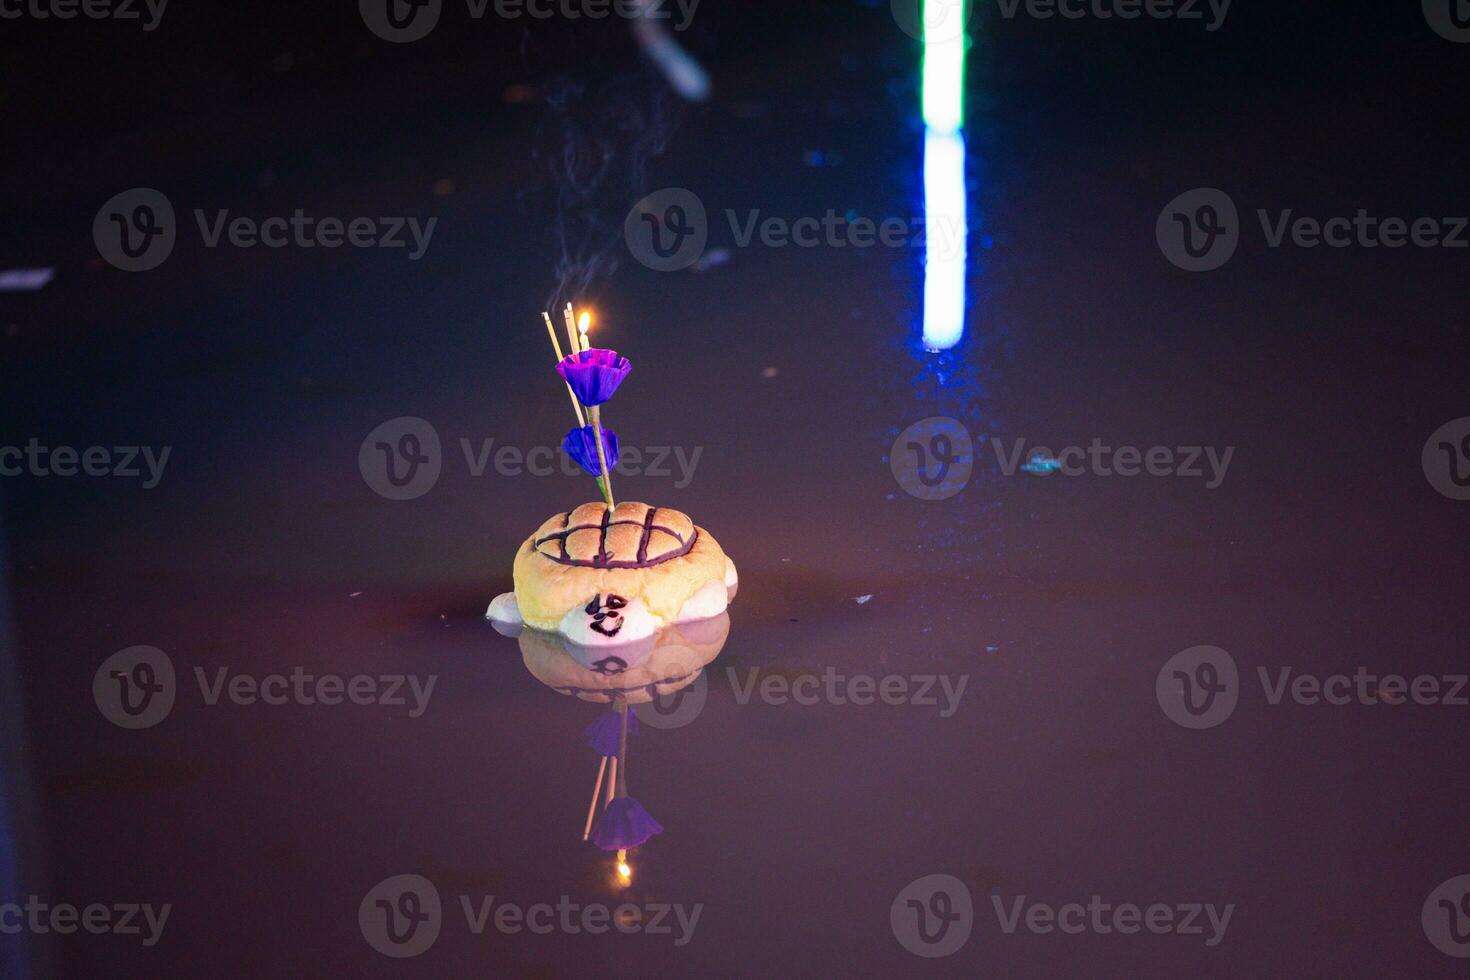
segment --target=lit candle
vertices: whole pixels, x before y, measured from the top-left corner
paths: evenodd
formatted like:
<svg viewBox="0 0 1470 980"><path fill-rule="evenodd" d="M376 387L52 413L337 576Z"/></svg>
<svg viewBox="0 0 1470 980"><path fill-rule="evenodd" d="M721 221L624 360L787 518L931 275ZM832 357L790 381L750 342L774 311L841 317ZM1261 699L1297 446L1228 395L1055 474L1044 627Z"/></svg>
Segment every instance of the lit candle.
<svg viewBox="0 0 1470 980"><path fill-rule="evenodd" d="M616 506L611 489L610 470L603 441L599 406L588 406L587 413L594 431L594 439L601 472L599 483L610 512ZM590 326L591 318L587 311L583 311L579 317L575 318L578 334L571 341L575 350L582 352L590 351L590 342L587 332ZM573 306L568 302L566 309L567 328L570 336L572 331L574 320Z"/></svg>

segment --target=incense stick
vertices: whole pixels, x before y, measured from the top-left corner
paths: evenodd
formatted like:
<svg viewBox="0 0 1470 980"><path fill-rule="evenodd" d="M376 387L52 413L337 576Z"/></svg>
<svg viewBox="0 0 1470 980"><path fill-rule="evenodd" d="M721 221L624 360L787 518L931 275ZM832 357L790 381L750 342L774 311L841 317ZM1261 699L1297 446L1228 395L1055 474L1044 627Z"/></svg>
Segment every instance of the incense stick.
<svg viewBox="0 0 1470 980"><path fill-rule="evenodd" d="M611 757L611 763L609 779L609 787L607 795L604 802L604 810L614 797L617 784L618 762L618 757Z"/></svg>
<svg viewBox="0 0 1470 980"><path fill-rule="evenodd" d="M563 360L562 352L551 320L548 313L543 310L543 318L549 334L558 363ZM579 403L569 384L566 387L580 428L586 428L586 421Z"/></svg>
<svg viewBox="0 0 1470 980"><path fill-rule="evenodd" d="M570 346L574 357L581 349L577 334L573 308L571 303L567 303L564 312L565 323Z"/></svg>
<svg viewBox="0 0 1470 980"><path fill-rule="evenodd" d="M583 840L585 841L589 838L596 810L596 805L601 793L603 780L609 757L605 756L602 759L594 788L594 794L590 803L584 830Z"/></svg>

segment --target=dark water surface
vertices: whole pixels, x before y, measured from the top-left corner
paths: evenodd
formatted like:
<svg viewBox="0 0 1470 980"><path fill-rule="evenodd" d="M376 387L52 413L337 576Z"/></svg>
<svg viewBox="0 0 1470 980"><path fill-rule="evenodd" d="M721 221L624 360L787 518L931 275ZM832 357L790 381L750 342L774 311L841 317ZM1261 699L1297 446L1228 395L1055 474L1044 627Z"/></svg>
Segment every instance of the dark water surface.
<svg viewBox="0 0 1470 980"><path fill-rule="evenodd" d="M1272 246L1257 216L1449 218L1467 214L1464 88L1470 47L1437 37L1416 3L1234 8L1218 31L1183 21L1007 18L993 5L975 13L968 85L969 301L965 339L943 355L921 349L921 249L739 246L728 218L922 215L918 50L882 4L717 5L711 0L689 33L716 86L710 103L685 112L637 192L681 185L700 196L723 265L663 274L635 263L611 228L621 271L590 290L597 339L636 363L605 417L652 471L615 479L619 497L681 509L716 536L742 573L728 637L687 723L641 731L629 756L630 787L666 830L636 854L634 886L615 890L608 859L580 837L597 763L580 732L606 709L549 691L481 617L527 533L596 493L587 477L497 471L494 450L557 445L571 418L538 316L553 282L552 203L532 158L556 74L604 83L637 65L624 24L475 22L453 3L430 39L394 46L372 37L352 9L169 10L156 32L93 21L0 21L8 147L0 267L56 266L56 280L39 293L0 294L5 446L172 447L160 479L24 474L1 481L14 626L0 674L25 707L7 714L0 885L24 902L172 905L162 936L0 934L0 963L18 976L787 976L1451 976L1463 971L1425 932L1470 923L1470 909L1428 900L1440 884L1470 871L1464 824L1469 707L1444 702L1466 668L1468 503L1435 492L1420 459L1431 433L1466 414L1466 249ZM311 215L439 218L428 250L205 247L193 210L259 218ZM175 252L156 270L126 275L98 259L91 224L103 200L139 185L163 190L179 215ZM1223 189L1239 209L1240 246L1222 269L1192 274L1169 263L1154 236L1165 203L1199 186ZM700 908L691 928L655 934L471 927L489 897L495 903ZM93 677L113 654L142 644L165 652L177 673L173 709L154 727L127 731L98 710ZM443 901L439 938L416 958L389 959L366 940L358 908L381 881L409 873L429 880ZM438 482L412 501L377 494L357 464L368 433L405 415L425 419L440 439ZM969 482L944 501L906 494L888 459L900 431L935 416L974 441ZM1203 476L1005 475L999 456L1093 443L1200 456ZM232 677L433 677L426 702L393 704L235 703ZM1103 904L1232 907L1220 937L1201 911L1196 934L1048 929L1045 910L1094 899ZM952 875L974 904L969 942L944 959L914 956L902 939L954 905L899 894L926 875ZM1175 655L1202 645L1226 651L1237 678L1178 665L1191 684L1227 684L1234 712L1170 717ZM1436 704L1382 704L1385 675L1438 677ZM1290 681L1365 673L1334 706ZM1212 481L1206 448L1230 462Z"/></svg>

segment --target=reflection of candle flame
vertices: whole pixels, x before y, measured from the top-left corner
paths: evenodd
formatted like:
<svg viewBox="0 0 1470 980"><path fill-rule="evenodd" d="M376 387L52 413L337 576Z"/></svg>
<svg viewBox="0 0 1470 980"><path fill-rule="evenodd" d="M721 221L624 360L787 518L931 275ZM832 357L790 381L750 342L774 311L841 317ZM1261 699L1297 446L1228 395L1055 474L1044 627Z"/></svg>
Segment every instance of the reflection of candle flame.
<svg viewBox="0 0 1470 980"><path fill-rule="evenodd" d="M626 862L626 849L620 849L617 854L617 860L616 869L622 884L626 885L630 883L632 874L631 866Z"/></svg>

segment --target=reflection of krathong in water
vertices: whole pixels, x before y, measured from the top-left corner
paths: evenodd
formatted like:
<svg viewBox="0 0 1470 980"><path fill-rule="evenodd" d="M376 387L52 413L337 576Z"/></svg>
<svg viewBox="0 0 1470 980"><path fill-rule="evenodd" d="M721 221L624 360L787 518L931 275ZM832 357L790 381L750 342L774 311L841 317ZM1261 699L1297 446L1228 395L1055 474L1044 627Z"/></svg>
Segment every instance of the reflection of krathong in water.
<svg viewBox="0 0 1470 980"><path fill-rule="evenodd" d="M588 744L601 759L582 835L604 851L617 852L615 870L617 884L630 885L633 873L626 854L664 829L628 791L628 739L639 732L639 719L629 708L673 695L694 683L724 647L731 626L728 612L708 619L670 626L643 640L614 646L584 646L559 634L493 621L498 631L517 636L526 668L541 682L561 694L608 705L613 708L585 730Z"/></svg>
<svg viewBox="0 0 1470 980"><path fill-rule="evenodd" d="M514 591L495 597L486 613L499 632L518 636L526 666L538 679L562 693L613 705L613 713L588 730L588 739L602 758L582 838L616 854L617 881L625 887L633 879L627 853L664 829L627 789L628 736L638 729L629 707L688 687L722 648L730 630L727 608L737 588L736 569L712 535L677 510L614 499L609 462L617 463L618 437L602 425L601 411L631 371L632 363L612 350L592 348L587 334L592 322L586 311L578 318L569 303L565 311L566 338L572 353L564 356L550 314L542 314L578 424L565 435L564 448L597 482L602 501L586 503L547 519L522 545L514 559Z"/></svg>
<svg viewBox="0 0 1470 980"><path fill-rule="evenodd" d="M588 646L574 642L559 634L495 624L501 630L517 633L525 667L540 681L557 692L594 703L642 705L673 694L693 684L707 664L719 654L728 639L731 621L727 612L712 618L665 627L653 636L627 644Z"/></svg>

